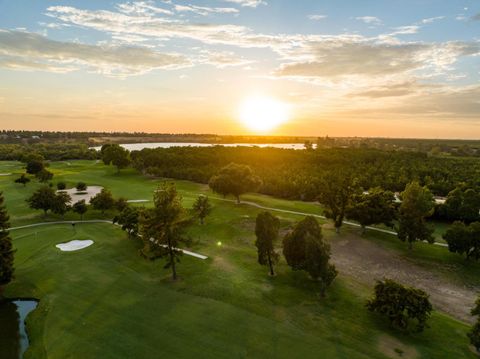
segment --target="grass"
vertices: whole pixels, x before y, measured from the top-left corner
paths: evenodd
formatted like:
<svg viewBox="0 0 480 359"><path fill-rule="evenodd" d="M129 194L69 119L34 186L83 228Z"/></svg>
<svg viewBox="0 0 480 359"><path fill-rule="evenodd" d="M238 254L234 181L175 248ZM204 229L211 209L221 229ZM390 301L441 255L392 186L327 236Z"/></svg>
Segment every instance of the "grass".
<svg viewBox="0 0 480 359"><path fill-rule="evenodd" d="M193 225L188 229L193 241L190 249L210 256L204 261L184 255L179 266L180 281L172 282L168 271L162 268L163 263L146 261L137 254L140 243L128 239L120 229L108 224L78 224L74 230L70 225L55 225L11 231L16 251L16 278L7 288L6 295L12 297L35 297L40 299L39 307L29 315L27 322L31 343L26 358L147 358L152 357L197 358L318 358L386 358L381 342L386 334L414 350L422 357L447 358L466 358L475 356L468 348L467 326L436 311L426 332L413 335L394 332L382 319L366 311L364 304L374 285L366 286L340 274L324 299L319 299L316 285L301 272L292 272L283 260L278 265L278 275L272 278L267 275L267 269L257 264L253 230L255 217L260 210L250 206L214 200L215 207L205 226ZM55 181L65 181L70 188L80 181L109 188L115 196L123 196L129 199L151 199L153 190L162 181L143 177L129 170L117 176L114 169L89 161L70 161L71 165L53 162L50 168L55 174ZM14 176L0 177L0 187L4 191L13 226L43 221L42 213L29 210L24 200L40 185L32 182L25 188L13 183ZM285 201L252 194L244 198L268 206L305 212L318 210L314 204ZM187 208L199 194L208 192L206 186L184 181L175 181ZM415 259L427 264L451 254L443 248L415 246ZM95 244L78 252L60 252L54 245L74 239L93 239ZM372 233L369 238L395 251L402 252L404 244L387 236ZM284 230L302 216L279 212ZM0 172L21 172L19 164L1 162ZM98 218L100 214L90 210L85 218ZM78 218L73 213L66 218ZM480 273L475 267L471 274ZM53 215L46 220L57 220Z"/></svg>

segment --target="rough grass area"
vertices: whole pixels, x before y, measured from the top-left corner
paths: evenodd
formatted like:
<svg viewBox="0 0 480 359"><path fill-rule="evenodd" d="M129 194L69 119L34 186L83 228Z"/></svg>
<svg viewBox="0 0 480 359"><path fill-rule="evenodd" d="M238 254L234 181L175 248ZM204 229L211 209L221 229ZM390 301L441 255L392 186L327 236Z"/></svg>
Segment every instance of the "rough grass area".
<svg viewBox="0 0 480 359"><path fill-rule="evenodd" d="M368 283L348 273L340 273L324 299L319 299L317 286L302 273L290 271L283 259L279 264L277 277L267 276L267 269L257 264L253 230L255 217L260 210L251 206L214 200L214 210L204 226L194 225L188 229L193 241L189 249L210 256L205 261L184 255L178 269L180 280L172 283L168 270L163 269L163 262L148 262L137 254L140 244L127 238L120 228L107 224L52 225L12 231L16 253L16 279L7 288L6 295L12 297L35 297L41 300L39 306L26 320L32 344L25 358L247 358L389 358L396 354L409 358L473 358L466 335L467 325L436 311L425 332L420 334L403 334L390 329L383 319L368 312L363 305L372 292L374 283ZM145 178L130 170L117 175L116 170L91 161L71 161L71 165L52 163L50 168L55 174L54 182L62 180L70 187L81 181L111 189L114 195L132 199L151 198L153 190L162 180ZM0 187L5 194L13 226L43 221L42 213L29 210L24 200L39 186L35 181L24 188L7 178L0 178ZM420 244L414 249L412 261L444 276L443 263L450 254L444 249ZM364 240L400 256L406 255L405 246L393 237L368 233ZM266 196L248 195L248 200L294 210L316 210L316 205L272 199ZM184 198L184 205L189 208L198 194L207 192L206 186L178 180L177 186ZM92 238L95 244L80 251L62 252L54 247L58 243ZM279 212L284 233L301 216ZM326 237L332 241L339 241L346 235L352 236L352 229L337 237L330 229L325 229ZM0 172L6 172L4 165L9 164L9 172L22 171L17 163L0 163ZM90 211L84 218L100 218L100 212ZM480 274L478 267L471 267L470 272ZM60 218L49 215L46 220L56 220ZM79 219L74 213L66 218Z"/></svg>

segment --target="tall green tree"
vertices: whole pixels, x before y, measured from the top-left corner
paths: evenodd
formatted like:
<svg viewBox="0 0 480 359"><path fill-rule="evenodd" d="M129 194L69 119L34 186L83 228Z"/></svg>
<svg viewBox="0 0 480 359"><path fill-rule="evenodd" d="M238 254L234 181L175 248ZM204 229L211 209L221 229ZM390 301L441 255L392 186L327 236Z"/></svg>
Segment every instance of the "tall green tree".
<svg viewBox="0 0 480 359"><path fill-rule="evenodd" d="M274 216L269 212L263 212L257 215L256 222L255 233L257 238L255 242L257 249L259 265L268 265L271 277L275 275L274 268L274 264L278 262L279 255L275 250L275 243L278 239L280 226L280 222L278 218Z"/></svg>
<svg viewBox="0 0 480 359"><path fill-rule="evenodd" d="M416 320L416 331L421 332L426 327L426 323L430 316L432 310L432 306L429 300L429 296L423 290L404 286L391 280L387 279L384 281L377 281L374 290L374 297L366 303L368 310L379 313L388 318L391 324L395 327L403 330L407 330L411 320Z"/></svg>
<svg viewBox="0 0 480 359"><path fill-rule="evenodd" d="M368 192L358 193L353 195L352 202L346 213L348 219L352 219L360 223L360 224L364 233L366 226L369 226L382 223L389 227L393 227L393 222L396 217L395 198L393 192L389 191L386 191L379 187L375 187L370 189Z"/></svg>
<svg viewBox="0 0 480 359"><path fill-rule="evenodd" d="M76 186L76 188L77 192L81 192L86 191L88 187L86 183L82 182L78 182Z"/></svg>
<svg viewBox="0 0 480 359"><path fill-rule="evenodd" d="M113 223L118 223L121 227L128 235L129 238L134 238L138 236L139 232L139 225L141 209L137 207L127 206L114 218Z"/></svg>
<svg viewBox="0 0 480 359"><path fill-rule="evenodd" d="M336 169L325 174L320 181L318 200L321 204L325 206L325 216L328 218L333 220L336 231L339 232L344 220L346 214L347 208L351 205L354 195L359 192L360 188L358 187L357 182L353 175L352 171L345 169Z"/></svg>
<svg viewBox="0 0 480 359"><path fill-rule="evenodd" d="M209 184L210 188L215 192L224 196L229 195L233 195L237 199L237 203L240 203L240 196L245 193L257 190L261 184L260 178L255 175L249 166L233 163L230 164L222 168L218 173L210 179Z"/></svg>
<svg viewBox="0 0 480 359"><path fill-rule="evenodd" d="M200 195L196 200L193 205L192 209L195 216L199 218L200 222L203 226L204 220L209 213L211 212L212 206L209 200L208 196L202 195Z"/></svg>
<svg viewBox="0 0 480 359"><path fill-rule="evenodd" d="M314 216L309 216L295 225L293 230L284 237L283 244L283 253L289 266L294 270L305 270L313 279L318 281L320 285L320 294L323 297L327 288L333 281L337 274L335 266L329 262L330 258L330 248L329 244L323 241L322 230Z"/></svg>
<svg viewBox="0 0 480 359"><path fill-rule="evenodd" d="M44 168L43 169L36 173L35 176L40 182L44 183L50 181L53 177L53 173Z"/></svg>
<svg viewBox="0 0 480 359"><path fill-rule="evenodd" d="M164 268L170 268L172 272L172 277L175 281L177 277L176 266L182 253L178 248L179 243L185 240L182 234L187 221L184 208L181 203L181 198L176 189L175 185L165 183L156 190L154 197L154 207L143 211L140 220L140 231L144 243L144 247L141 252L143 256L152 260L159 258L166 258L166 264Z"/></svg>
<svg viewBox="0 0 480 359"><path fill-rule="evenodd" d="M13 182L23 184L24 187L27 186L25 185L31 181L30 178L29 178L24 174L20 174L22 175L18 178L14 180L16 181Z"/></svg>
<svg viewBox="0 0 480 359"><path fill-rule="evenodd" d="M4 202L3 192L0 192L0 299L2 296L3 290L1 289L6 285L12 280L14 271L14 251L11 238L8 231L9 227L10 227L9 218Z"/></svg>
<svg viewBox="0 0 480 359"><path fill-rule="evenodd" d="M83 215L88 211L88 207L85 200L84 199L82 200L75 202L72 207L73 212L74 212L80 215L80 219L83 220Z"/></svg>
<svg viewBox="0 0 480 359"><path fill-rule="evenodd" d="M92 198L91 197L90 203L95 210L100 210L102 214L103 216L105 212L106 211L114 208L115 204L115 201L113 197L111 192L107 189L103 188L100 193L99 193Z"/></svg>
<svg viewBox="0 0 480 359"><path fill-rule="evenodd" d="M47 212L53 208L56 196L55 192L50 186L44 185L38 189L26 200L30 207L30 208L44 211L44 215L46 216Z"/></svg>
<svg viewBox="0 0 480 359"><path fill-rule="evenodd" d="M44 169L45 166L43 160L39 159L31 159L33 160L29 160L26 165L26 171L28 174L32 174L35 175Z"/></svg>
<svg viewBox="0 0 480 359"><path fill-rule="evenodd" d="M102 160L106 166L111 164L117 167L117 173L122 169L127 167L130 163L130 152L124 148L117 144L111 144L102 146L101 152Z"/></svg>
<svg viewBox="0 0 480 359"><path fill-rule="evenodd" d="M480 298L477 298L474 308L471 311L471 315L477 317L475 323L467 334L470 340L470 343L475 347L478 352L480 352Z"/></svg>
<svg viewBox="0 0 480 359"><path fill-rule="evenodd" d="M434 211L435 204L433 196L428 188L420 186L419 182L410 182L401 194L402 203L401 203L398 214L398 221L399 225L398 232L398 238L402 241L408 241L408 248L412 250L414 241L426 241L430 243L434 243L433 228L426 223L426 218L432 215Z"/></svg>
<svg viewBox="0 0 480 359"><path fill-rule="evenodd" d="M55 196L54 200L53 201L51 210L54 213L62 216L62 219L66 213L71 209L70 202L71 202L71 198L69 194L65 192L58 192Z"/></svg>
<svg viewBox="0 0 480 359"><path fill-rule="evenodd" d="M472 258L476 260L480 260L480 222L474 222L467 225L460 221L456 221L449 227L443 237L447 243L450 252L457 253L461 255L465 255L467 259Z"/></svg>

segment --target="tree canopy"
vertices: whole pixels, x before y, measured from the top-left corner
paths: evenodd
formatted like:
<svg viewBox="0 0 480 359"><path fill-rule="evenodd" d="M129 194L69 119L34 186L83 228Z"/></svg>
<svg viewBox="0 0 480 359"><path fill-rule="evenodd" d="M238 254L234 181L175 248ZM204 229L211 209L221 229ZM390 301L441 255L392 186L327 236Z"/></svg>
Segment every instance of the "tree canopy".
<svg viewBox="0 0 480 359"><path fill-rule="evenodd" d="M433 215L435 203L432 195L428 188L420 186L419 182L412 182L406 186L405 190L401 194L402 202L399 209L398 216L399 227L398 230L398 238L402 241L407 241L410 249L415 241L426 241L430 243L434 243L433 232L433 228L426 223L426 218Z"/></svg>
<svg viewBox="0 0 480 359"><path fill-rule="evenodd" d="M50 186L44 185L35 191L32 196L27 199L27 202L32 209L43 210L45 215L46 215L48 211L52 209L54 205L56 195L54 190Z"/></svg>
<svg viewBox="0 0 480 359"><path fill-rule="evenodd" d="M196 200L193 205L192 209L195 216L199 218L200 222L203 226L204 220L209 213L211 212L212 208L212 206L209 200L208 196L202 195L200 195Z"/></svg>
<svg viewBox="0 0 480 359"><path fill-rule="evenodd" d="M130 152L124 148L117 144L107 144L102 146L101 151L102 161L107 165L111 164L117 167L117 172L124 168L128 167L130 163Z"/></svg>
<svg viewBox="0 0 480 359"><path fill-rule="evenodd" d="M275 244L278 239L280 226L280 222L278 218L274 216L269 212L265 211L257 215L255 229L256 239L255 244L257 248L258 258L259 265L268 265L270 271L270 275L274 276L274 264L277 263L279 256L275 250Z"/></svg>
<svg viewBox="0 0 480 359"><path fill-rule="evenodd" d="M253 172L249 166L233 163L230 164L222 168L218 173L210 179L209 184L210 188L215 192L225 196L228 195L233 195L237 199L237 203L240 203L240 196L245 193L257 190L261 184L261 180Z"/></svg>
<svg viewBox="0 0 480 359"><path fill-rule="evenodd" d="M284 237L283 244L283 252L289 266L294 270L305 270L313 279L318 281L320 285L320 291L321 297L325 295L326 288L330 285L338 273L334 265L329 263L330 255L330 247L328 243L324 242L320 227L316 219L312 216L309 216L296 224L293 230Z"/></svg>
<svg viewBox="0 0 480 359"><path fill-rule="evenodd" d="M387 318L394 327L404 330L408 329L411 320L416 320L416 331L423 331L430 316L432 310L432 306L429 300L429 296L422 290L404 286L389 279L382 281L377 281L374 290L374 297L368 301L366 305L368 310L379 313Z"/></svg>
<svg viewBox="0 0 480 359"><path fill-rule="evenodd" d="M456 221L449 227L443 237L447 243L450 252L457 253L461 255L465 255L467 259L472 258L476 260L480 260L480 222L474 222L466 226L463 222Z"/></svg>
<svg viewBox="0 0 480 359"><path fill-rule="evenodd" d="M10 227L9 218L4 202L3 192L0 192L0 298L2 295L2 289L1 287L7 284L12 280L14 271L14 251L11 238L8 231L9 227Z"/></svg>

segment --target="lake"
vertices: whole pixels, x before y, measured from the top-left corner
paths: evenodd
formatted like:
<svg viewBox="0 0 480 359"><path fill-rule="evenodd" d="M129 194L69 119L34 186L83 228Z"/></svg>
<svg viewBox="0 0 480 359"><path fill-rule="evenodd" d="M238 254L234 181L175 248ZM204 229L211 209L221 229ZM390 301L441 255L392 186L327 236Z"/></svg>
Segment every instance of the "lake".
<svg viewBox="0 0 480 359"><path fill-rule="evenodd" d="M34 300L18 300L10 301L6 301L0 302L0 316L1 320L0 331L0 357L3 359L21 359L29 345L28 337L25 328L25 319L28 314L37 307L38 302Z"/></svg>
<svg viewBox="0 0 480 359"><path fill-rule="evenodd" d="M289 149L301 150L305 148L303 143L277 144L254 144L244 143L222 144L195 143L172 142L161 142L157 143L141 143L121 144L119 145L130 151L143 150L141 149L148 148L152 149L157 148L186 147L211 147L216 145L228 147L246 146L247 147L259 147L263 148L268 147L276 148ZM96 150L100 150L102 146L91 147Z"/></svg>

